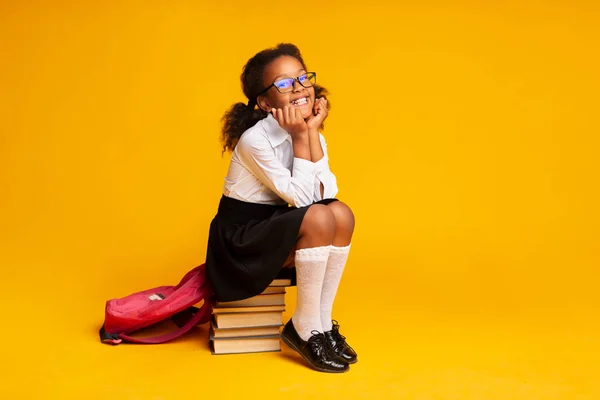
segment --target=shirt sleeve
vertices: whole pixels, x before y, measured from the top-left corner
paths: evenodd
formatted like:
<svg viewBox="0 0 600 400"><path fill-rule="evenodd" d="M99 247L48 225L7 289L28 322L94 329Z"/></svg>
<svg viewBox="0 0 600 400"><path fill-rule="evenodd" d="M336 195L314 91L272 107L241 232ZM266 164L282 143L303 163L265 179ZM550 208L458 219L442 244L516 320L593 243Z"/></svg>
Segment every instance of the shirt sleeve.
<svg viewBox="0 0 600 400"><path fill-rule="evenodd" d="M275 152L266 138L254 136L249 140L240 140L236 147L237 152L240 160L251 173L266 186L291 205L297 207L307 206L313 203L314 195L314 184L316 177L315 163L311 161L294 157L292 171L285 167L276 156Z"/></svg>
<svg viewBox="0 0 600 400"><path fill-rule="evenodd" d="M338 191L337 181L336 177L330 169L325 137L320 133L320 141L324 154L323 158L315 163L315 167L316 173L314 187L315 185L314 194L314 200L317 201L324 199L333 198L337 195ZM320 187L322 183L324 188L323 192L323 196L321 196L321 191Z"/></svg>

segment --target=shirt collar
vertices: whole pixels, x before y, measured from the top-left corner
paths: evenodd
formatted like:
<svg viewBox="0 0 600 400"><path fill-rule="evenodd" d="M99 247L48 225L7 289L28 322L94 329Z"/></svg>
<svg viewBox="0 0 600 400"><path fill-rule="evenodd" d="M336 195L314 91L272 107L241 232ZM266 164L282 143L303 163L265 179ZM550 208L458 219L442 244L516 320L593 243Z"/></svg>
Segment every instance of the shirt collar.
<svg viewBox="0 0 600 400"><path fill-rule="evenodd" d="M262 124L266 132L269 141L273 147L279 146L281 144L290 137L287 131L280 127L279 123L275 119L271 114L267 114L269 115L264 119Z"/></svg>

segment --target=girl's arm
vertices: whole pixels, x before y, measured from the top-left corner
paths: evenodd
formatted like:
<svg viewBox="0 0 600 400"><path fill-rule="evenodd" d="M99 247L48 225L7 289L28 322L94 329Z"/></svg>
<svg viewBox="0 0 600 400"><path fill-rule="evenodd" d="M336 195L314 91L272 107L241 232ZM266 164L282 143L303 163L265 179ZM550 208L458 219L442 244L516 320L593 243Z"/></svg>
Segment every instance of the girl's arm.
<svg viewBox="0 0 600 400"><path fill-rule="evenodd" d="M315 191L315 202L327 198L334 198L338 190L335 176L331 171L329 167L325 140L318 130L328 115L327 99L323 97L316 100L314 108L314 115L309 118L307 122L311 159L315 164L316 168Z"/></svg>
<svg viewBox="0 0 600 400"><path fill-rule="evenodd" d="M319 129L326 118L327 118L328 114L327 99L323 98L316 99L313 111L313 115L309 117L306 123L308 131L310 153L312 162L319 162L324 156L324 151L321 143Z"/></svg>
<svg viewBox="0 0 600 400"><path fill-rule="evenodd" d="M236 146L236 151L241 162L258 179L266 186L291 205L297 207L307 206L313 203L315 196L316 165L308 159L298 157L294 148L295 155L291 172L279 161L267 138L259 134L243 136ZM302 152L302 146L299 150Z"/></svg>
<svg viewBox="0 0 600 400"><path fill-rule="evenodd" d="M326 141L323 135L319 133L319 139L314 141L318 143L323 155L319 160L315 162L315 185L314 193L315 197L314 200L317 201L329 198L333 198L337 195L338 191L337 181L336 177L331 170L329 164L329 158L328 158Z"/></svg>
<svg viewBox="0 0 600 400"><path fill-rule="evenodd" d="M320 133L317 131L309 131L309 145L311 160L315 163L317 163L324 158L324 153L320 139ZM324 186L319 180L315 190L319 194L322 199L324 195Z"/></svg>
<svg viewBox="0 0 600 400"><path fill-rule="evenodd" d="M311 160L316 163L321 160L324 156L324 151L322 145L321 136L322 136L318 130L310 130L308 135Z"/></svg>

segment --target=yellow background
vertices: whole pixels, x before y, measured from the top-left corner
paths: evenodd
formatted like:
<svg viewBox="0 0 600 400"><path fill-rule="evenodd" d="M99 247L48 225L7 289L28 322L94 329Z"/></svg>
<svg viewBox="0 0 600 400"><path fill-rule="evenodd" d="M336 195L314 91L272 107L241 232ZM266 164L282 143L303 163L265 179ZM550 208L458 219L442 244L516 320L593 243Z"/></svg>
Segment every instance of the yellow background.
<svg viewBox="0 0 600 400"><path fill-rule="evenodd" d="M0 258L2 288L0 397L7 399L138 399L239 398L250 393L262 398L551 399L600 399L598 384L599 228L598 149L600 9L596 2L558 0L514 2L224 2L193 1L161 2L2 2L0 6ZM220 156L220 117L233 102L244 101L238 80L243 64L257 51L284 41L296 43L321 84L330 89L332 108L324 131L342 199L353 208L358 222L352 251L334 313L362 361L342 376L314 373L286 348L282 353L215 357L207 353L205 326L183 340L160 346L104 346L96 339L105 300L163 284L175 284L185 272L204 260L208 226L216 208L229 156ZM293 313L295 290L288 291L286 318Z"/></svg>

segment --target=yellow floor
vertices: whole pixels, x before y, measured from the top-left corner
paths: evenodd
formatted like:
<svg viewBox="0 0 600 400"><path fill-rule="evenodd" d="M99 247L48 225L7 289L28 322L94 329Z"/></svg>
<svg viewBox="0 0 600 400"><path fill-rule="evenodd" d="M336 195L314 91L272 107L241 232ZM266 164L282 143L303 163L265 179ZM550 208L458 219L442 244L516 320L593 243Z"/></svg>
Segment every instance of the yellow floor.
<svg viewBox="0 0 600 400"><path fill-rule="evenodd" d="M586 326L585 315L556 316L554 321L540 312L509 317L477 312L453 312L441 306L393 303L399 297L392 284L383 284L358 295L356 287L340 289L335 315L341 323L342 331L359 354L360 360L347 374L325 374L310 370L296 354L286 348L281 353L211 356L207 344L207 326L200 327L186 337L170 344L154 346L124 345L113 347L98 343L97 329L102 318L101 292L89 287L90 297L82 296L82 290L72 289L76 299L61 296L60 292L27 315L13 315L23 327L16 327L12 334L4 329L4 359L2 365L2 399L151 399L236 398L305 399L334 398L504 400L599 399L598 365L600 353L598 324ZM288 289L286 320L294 306L295 289Z"/></svg>
<svg viewBox="0 0 600 400"><path fill-rule="evenodd" d="M41 0L0 2L0 353L0 400L95 399L120 400L288 399L525 400L600 400L599 245L599 138L600 2L580 0L532 1L322 1L317 4L234 1L141 2L137 1L68 2ZM331 166L338 179L339 197L353 208L357 222L352 251L333 314L361 359L346 375L314 373L291 351L253 355L212 356L208 350L206 326L176 342L157 346L123 345L111 348L97 340L106 299L163 284L172 284L205 257L208 229L216 209L229 163L218 142L221 115L236 101L247 101L238 84L242 66L257 51L284 41L298 44L308 65L331 94L332 107L324 128ZM286 320L294 310L294 291L288 292Z"/></svg>

